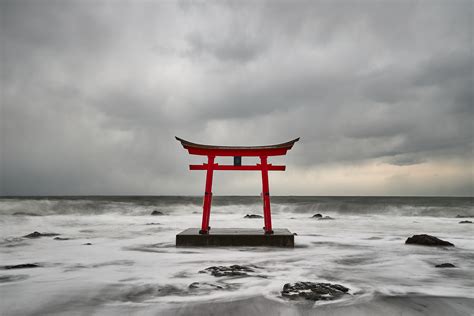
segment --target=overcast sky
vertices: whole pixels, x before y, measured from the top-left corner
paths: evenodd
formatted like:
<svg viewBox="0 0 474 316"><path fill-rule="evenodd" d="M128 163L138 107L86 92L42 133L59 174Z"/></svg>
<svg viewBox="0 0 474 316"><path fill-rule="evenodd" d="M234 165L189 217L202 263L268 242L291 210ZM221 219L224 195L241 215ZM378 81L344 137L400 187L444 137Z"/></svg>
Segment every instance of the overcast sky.
<svg viewBox="0 0 474 316"><path fill-rule="evenodd" d="M270 173L270 192L275 195L468 195L474 194L473 1L67 1L0 1L1 97L0 135L0 195L126 194L201 194L204 187L204 171L188 171L188 164L203 161L200 157L190 157L175 139L175 135L195 142L228 145L259 145L277 143L301 137L287 156L270 161L287 164L287 171ZM253 172L220 172L215 175L214 194L259 194L261 190L260 174ZM244 158L243 163L255 162Z"/></svg>

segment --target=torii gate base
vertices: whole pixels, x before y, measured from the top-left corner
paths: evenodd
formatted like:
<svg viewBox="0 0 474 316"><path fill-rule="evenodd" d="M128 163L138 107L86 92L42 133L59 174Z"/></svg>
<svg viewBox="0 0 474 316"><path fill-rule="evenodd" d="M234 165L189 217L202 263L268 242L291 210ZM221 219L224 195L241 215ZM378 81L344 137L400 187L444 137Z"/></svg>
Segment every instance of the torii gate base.
<svg viewBox="0 0 474 316"><path fill-rule="evenodd" d="M194 143L175 137L191 155L206 156L208 161L200 165L190 165L190 170L201 170L206 171L206 179L203 203L202 228L189 228L176 236L176 246L269 246L294 247L294 236L286 229L272 229L268 171L284 171L287 166L268 163L268 157L285 155L300 138L281 144L265 146L214 146ZM263 230L229 228L225 229L213 228L212 231L209 223L211 211L213 174L214 170L260 171L262 179L262 194L264 225ZM234 165L221 165L215 162L215 158L220 156L227 157L234 156ZM259 157L261 163L253 165L242 165L242 157Z"/></svg>
<svg viewBox="0 0 474 316"><path fill-rule="evenodd" d="M209 246L259 246L282 247L294 247L294 235L287 229L283 229L273 228L273 234L265 234L263 230L259 229L231 228L214 228L207 234L199 234L200 228L189 228L176 235L176 246L186 247L193 246L198 246L202 247Z"/></svg>

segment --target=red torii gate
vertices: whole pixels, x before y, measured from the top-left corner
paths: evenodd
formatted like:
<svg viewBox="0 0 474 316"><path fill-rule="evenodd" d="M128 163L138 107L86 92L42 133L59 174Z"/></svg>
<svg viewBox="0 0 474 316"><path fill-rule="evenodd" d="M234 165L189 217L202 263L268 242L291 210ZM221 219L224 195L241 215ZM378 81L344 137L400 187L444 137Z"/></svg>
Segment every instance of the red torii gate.
<svg viewBox="0 0 474 316"><path fill-rule="evenodd" d="M208 162L201 165L190 165L190 170L207 170L203 208L202 225L199 234L208 234L210 229L209 225L210 213L212 198L212 182L214 170L226 170L261 171L262 177L262 191L264 215L264 226L265 234L273 234L271 219L271 214L269 188L268 171L285 171L286 166L269 164L267 160L268 156L275 156L286 155L287 151L293 147L294 143L300 139L298 138L288 142L274 145L264 146L218 146L198 144L187 141L178 137L175 137L191 155L195 155L208 156ZM216 156L234 156L234 165L220 165L214 162ZM241 165L241 156L260 157L261 164L251 165Z"/></svg>

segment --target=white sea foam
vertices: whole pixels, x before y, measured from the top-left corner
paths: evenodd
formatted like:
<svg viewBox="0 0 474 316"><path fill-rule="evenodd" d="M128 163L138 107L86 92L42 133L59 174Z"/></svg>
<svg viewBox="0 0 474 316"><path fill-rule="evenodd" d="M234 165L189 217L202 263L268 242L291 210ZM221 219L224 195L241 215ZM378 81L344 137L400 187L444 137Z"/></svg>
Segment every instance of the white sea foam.
<svg viewBox="0 0 474 316"><path fill-rule="evenodd" d="M0 270L0 276L10 276L0 286L0 310L8 314L66 313L76 309L85 311L112 305L116 308L133 305L166 307L181 302L199 302L213 300L228 300L260 295L286 303L279 295L284 283L303 281L339 283L351 289L348 301L380 295L404 295L412 293L437 296L450 296L474 298L474 259L473 224L461 225L453 213L450 217L430 216L407 216L385 211L359 214L339 210L323 212L313 205L313 209L336 219L323 221L311 218L312 213L302 211L301 203L291 210L291 202L274 204L273 227L285 227L296 233L294 249L248 247L234 248L175 248L175 235L187 227L198 227L200 223L200 207L198 203L145 203L127 200L119 201L77 199L73 200L0 200L0 253L2 265L38 263L40 268L16 270ZM243 227L262 228L263 219L243 219L244 214L259 212L259 204L221 202L214 206L211 221L212 227ZM252 264L258 266L255 276L243 278L217 278L209 274L199 272L210 265ZM421 247L403 244L408 236L420 233L427 233L454 243L454 248ZM70 240L54 240L52 236L33 239L18 238L34 231L58 233ZM226 289L191 291L188 287L193 281L221 285ZM453 269L440 269L433 266L449 261L458 267ZM154 209L162 210L166 216L146 216ZM12 215L18 212L32 213L45 216ZM469 207L463 213L473 212Z"/></svg>

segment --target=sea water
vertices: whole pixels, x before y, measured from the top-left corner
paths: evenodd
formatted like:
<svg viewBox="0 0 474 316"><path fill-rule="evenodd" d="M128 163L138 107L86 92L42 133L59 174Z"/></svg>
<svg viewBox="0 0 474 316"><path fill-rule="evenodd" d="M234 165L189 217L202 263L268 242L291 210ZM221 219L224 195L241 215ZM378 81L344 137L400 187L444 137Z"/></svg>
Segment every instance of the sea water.
<svg viewBox="0 0 474 316"><path fill-rule="evenodd" d="M295 234L295 249L254 247L175 248L175 235L186 228L201 226L202 197L169 197L32 197L0 199L0 310L2 315L83 314L115 314L119 311L151 311L155 313L187 303L226 301L258 296L289 304L280 294L284 283L302 281L338 283L351 289L344 304L381 296L419 295L474 298L474 224L459 224L463 220L471 220L474 215L473 198L399 197L271 197L273 227L288 229ZM211 227L229 227L262 228L264 219L246 219L245 214L263 214L260 197L214 197L210 223ZM248 277L217 277L199 272L210 266L255 265L255 273ZM454 243L456 247L428 247L404 244L408 237L423 232ZM21 237L35 231L60 234L62 240L46 237L31 239ZM39 264L38 268L22 269L3 269L4 265L16 265L26 263ZM441 269L434 266L448 261L457 268ZM312 217L316 212L334 219L320 220ZM190 289L189 284L200 281L199 289ZM149 215L155 210L162 212L162 216Z"/></svg>

